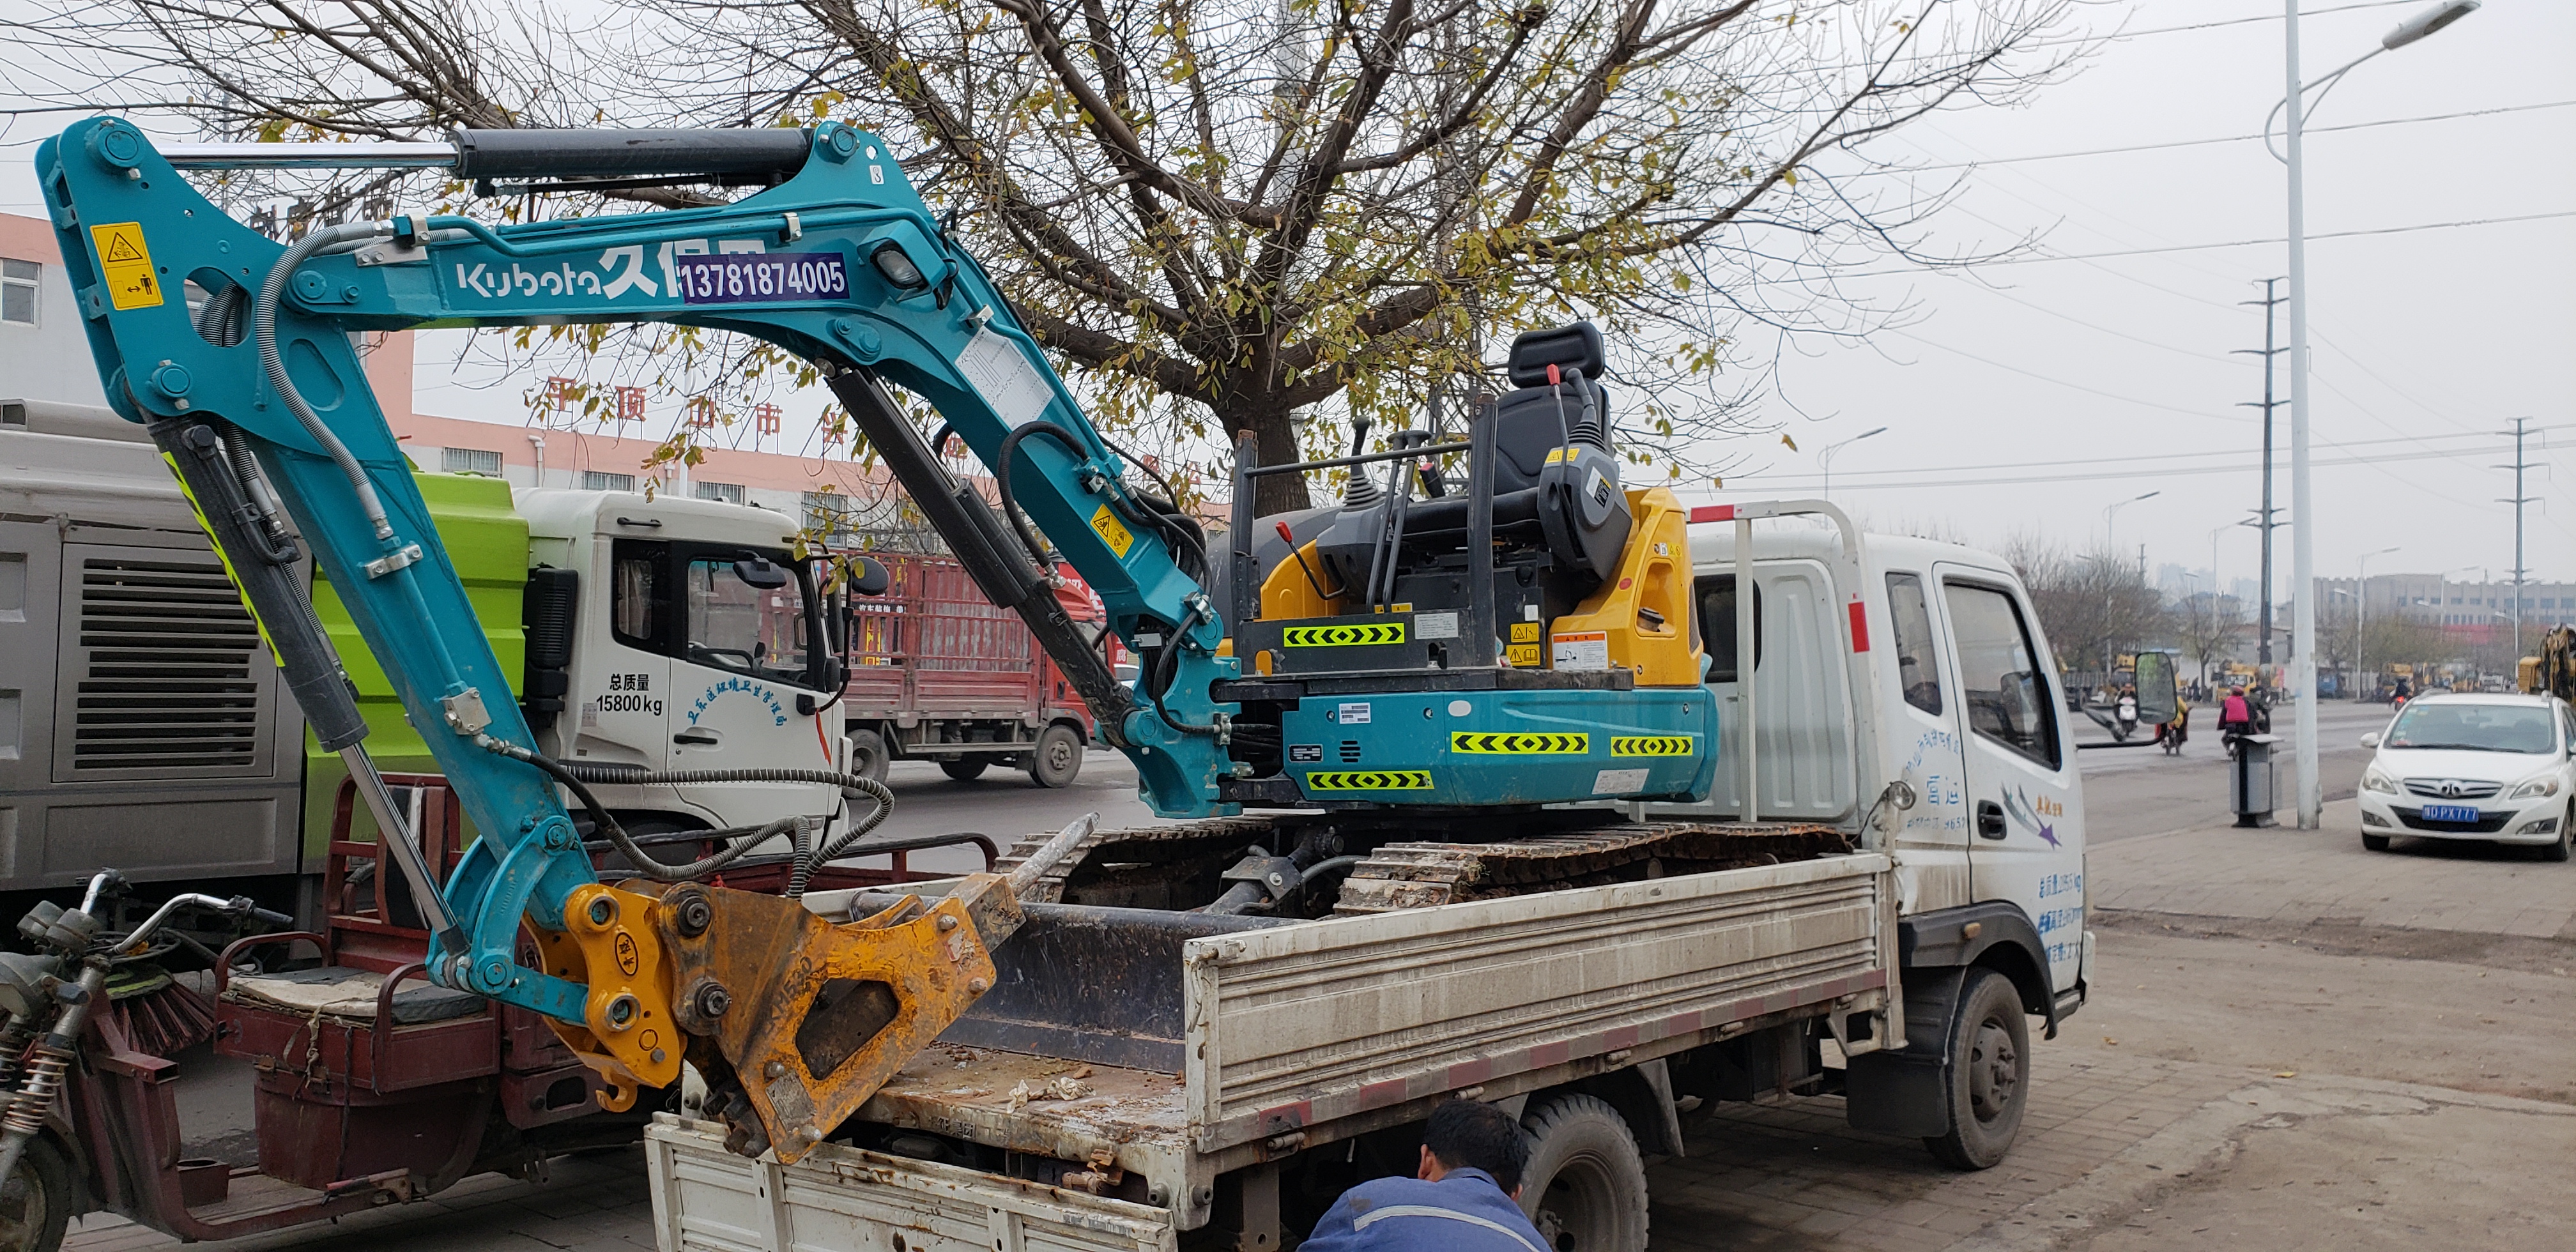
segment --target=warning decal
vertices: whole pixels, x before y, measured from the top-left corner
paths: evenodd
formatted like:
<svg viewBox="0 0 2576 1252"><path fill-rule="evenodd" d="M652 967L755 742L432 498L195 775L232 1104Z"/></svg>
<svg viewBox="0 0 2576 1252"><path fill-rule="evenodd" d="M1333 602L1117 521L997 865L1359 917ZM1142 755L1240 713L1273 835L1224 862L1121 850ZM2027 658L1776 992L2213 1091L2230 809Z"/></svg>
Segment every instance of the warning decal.
<svg viewBox="0 0 2576 1252"><path fill-rule="evenodd" d="M1282 631L1283 643L1289 647L1402 644L1406 638L1406 624L1401 621L1325 626L1289 627Z"/></svg>
<svg viewBox="0 0 2576 1252"><path fill-rule="evenodd" d="M1633 757L1664 757L1693 755L1695 751L1695 736L1682 735L1678 736L1614 736L1611 740L1612 756Z"/></svg>
<svg viewBox="0 0 2576 1252"><path fill-rule="evenodd" d="M161 281L151 261L139 222L93 226L91 231L103 281L114 309L124 310L162 306L165 301Z"/></svg>
<svg viewBox="0 0 2576 1252"><path fill-rule="evenodd" d="M1450 746L1451 752L1472 754L1519 755L1555 755L1586 754L1589 750L1589 735L1581 733L1524 733L1452 732Z"/></svg>
<svg viewBox="0 0 2576 1252"><path fill-rule="evenodd" d="M1349 791L1426 790L1432 787L1431 775L1426 771L1320 771L1306 773L1303 786L1310 791Z"/></svg>
<svg viewBox="0 0 2576 1252"><path fill-rule="evenodd" d="M1610 666L1607 631L1553 635L1553 668L1560 670L1607 670Z"/></svg>
<svg viewBox="0 0 2576 1252"><path fill-rule="evenodd" d="M1089 524L1119 559L1123 559L1133 546L1133 536L1115 517L1108 505L1102 504L1089 520Z"/></svg>

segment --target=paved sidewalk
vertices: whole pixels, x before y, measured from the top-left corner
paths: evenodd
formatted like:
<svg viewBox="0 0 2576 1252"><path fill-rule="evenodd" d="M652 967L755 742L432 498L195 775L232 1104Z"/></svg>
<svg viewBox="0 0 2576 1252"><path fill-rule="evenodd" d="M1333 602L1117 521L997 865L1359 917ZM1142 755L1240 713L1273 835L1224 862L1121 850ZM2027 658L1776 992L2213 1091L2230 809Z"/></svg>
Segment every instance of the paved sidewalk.
<svg viewBox="0 0 2576 1252"><path fill-rule="evenodd" d="M2541 861L2529 850L2480 842L2403 838L2387 853L2361 848L2356 802L2327 803L2321 829L2205 827L2126 839L2088 850L2089 904L2094 911L2132 911L2250 919L2297 924L2322 922L2547 938L2576 936L2576 866Z"/></svg>
<svg viewBox="0 0 2576 1252"><path fill-rule="evenodd" d="M1853 1131L1845 1125L1841 1098L1803 1099L1778 1107L1722 1106L1688 1135L1689 1157L1665 1162L1650 1170L1651 1231L1656 1249L1834 1248L1866 1252L1931 1252L2004 1221L2025 1206L2074 1183L2138 1142L2181 1121L2246 1082L2239 1070L2143 1057L2095 1055L2035 1038L2032 1096L2020 1139L2005 1163L1987 1172L1961 1173L1937 1164L1919 1140Z"/></svg>
<svg viewBox="0 0 2576 1252"><path fill-rule="evenodd" d="M2325 830L2203 828L2123 839L2090 852L2091 903L2105 932L2097 1003L2071 1020L2058 1041L2034 1040L2033 1094L2019 1145L1998 1169L1964 1174L1941 1167L1917 1141L1850 1130L1837 1097L1719 1108L1688 1120L1690 1155L1651 1169L1655 1249L1982 1250L2236 1246L2344 1252L2351 1247L2576 1246L2576 1196L2564 1191L2561 1162L2576 1155L2576 1093L2556 1080L2576 950L2576 868L2485 845L2401 842L2394 853L2363 852L2349 801L2327 806ZM209 1252L282 1248L393 1252L624 1252L654 1246L639 1150L557 1161L546 1184L480 1178L423 1204L207 1248ZM82 1220L65 1246L78 1252L130 1252L173 1242L103 1215ZM2353 939L2393 939L2382 952Z"/></svg>
<svg viewBox="0 0 2576 1252"><path fill-rule="evenodd" d="M545 1181L527 1182L492 1174L470 1179L427 1201L352 1215L327 1225L301 1227L241 1239L185 1246L212 1252L252 1252L291 1247L306 1252L632 1252L656 1248L641 1149L636 1147L550 1161ZM76 1220L63 1246L73 1252L127 1252L183 1246L162 1234L104 1213Z"/></svg>

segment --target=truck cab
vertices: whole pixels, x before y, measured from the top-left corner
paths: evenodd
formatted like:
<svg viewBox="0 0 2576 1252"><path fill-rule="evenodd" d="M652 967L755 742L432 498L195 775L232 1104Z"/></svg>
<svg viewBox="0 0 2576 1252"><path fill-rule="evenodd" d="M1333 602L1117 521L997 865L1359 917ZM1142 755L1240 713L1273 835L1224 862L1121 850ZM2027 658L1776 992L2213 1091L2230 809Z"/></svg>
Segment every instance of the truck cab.
<svg viewBox="0 0 2576 1252"><path fill-rule="evenodd" d="M2085 812L2074 744L2052 654L2027 590L2007 560L1969 547L1908 536L1861 533L1830 506L1784 506L1756 529L1723 506L1696 509L1690 530L1696 621L1712 664L1708 687L1720 699L1724 764L1706 803L1655 807L1654 814L1876 827L1895 862L1903 944L1910 967L1984 966L2011 978L2030 1012L2055 1023L2080 1005L2091 982L2092 946L2084 925ZM1737 541L1748 531L1755 604L1751 738L1737 669ZM1743 802L1748 754L1757 780L1750 813Z"/></svg>
<svg viewBox="0 0 2576 1252"><path fill-rule="evenodd" d="M528 526L526 703L544 751L569 762L678 771L764 768L842 769L850 756L837 716L824 710L840 682L840 663L825 631L817 562L794 560L794 521L758 507L629 492L519 488L513 502ZM740 783L598 788L602 799L636 833L727 826L749 813L831 815L838 797L812 783Z"/></svg>

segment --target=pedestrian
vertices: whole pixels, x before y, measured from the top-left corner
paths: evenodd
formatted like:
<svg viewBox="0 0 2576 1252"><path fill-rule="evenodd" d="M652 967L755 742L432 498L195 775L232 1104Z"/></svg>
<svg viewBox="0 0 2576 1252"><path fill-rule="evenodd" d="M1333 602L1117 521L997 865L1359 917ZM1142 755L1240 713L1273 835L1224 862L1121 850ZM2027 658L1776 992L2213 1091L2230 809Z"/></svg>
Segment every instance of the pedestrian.
<svg viewBox="0 0 2576 1252"><path fill-rule="evenodd" d="M2231 758L2235 751L2237 740L2243 736L2254 733L2254 715L2252 702L2247 699L2244 686L2237 684L2230 687L2230 694L2220 703L2219 730Z"/></svg>
<svg viewBox="0 0 2576 1252"><path fill-rule="evenodd" d="M1435 1107L1427 1125L1416 1178L1379 1178L1348 1189L1321 1219L1301 1250L1312 1252L1546 1252L1548 1245L1517 1204L1529 1146L1519 1124L1495 1105L1453 1098Z"/></svg>

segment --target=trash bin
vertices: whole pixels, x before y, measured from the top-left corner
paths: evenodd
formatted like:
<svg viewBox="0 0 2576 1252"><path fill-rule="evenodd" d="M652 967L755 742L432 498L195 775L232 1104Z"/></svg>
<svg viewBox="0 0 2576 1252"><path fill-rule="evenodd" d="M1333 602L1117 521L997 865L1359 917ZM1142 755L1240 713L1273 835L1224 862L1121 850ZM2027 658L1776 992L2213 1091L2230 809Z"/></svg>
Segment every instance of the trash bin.
<svg viewBox="0 0 2576 1252"><path fill-rule="evenodd" d="M2274 827L2274 777L2271 752L2279 737L2269 733L2241 736L2231 771L2231 804L2240 828Z"/></svg>

